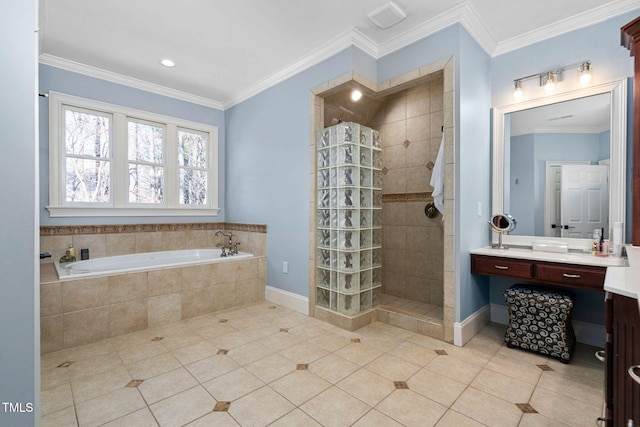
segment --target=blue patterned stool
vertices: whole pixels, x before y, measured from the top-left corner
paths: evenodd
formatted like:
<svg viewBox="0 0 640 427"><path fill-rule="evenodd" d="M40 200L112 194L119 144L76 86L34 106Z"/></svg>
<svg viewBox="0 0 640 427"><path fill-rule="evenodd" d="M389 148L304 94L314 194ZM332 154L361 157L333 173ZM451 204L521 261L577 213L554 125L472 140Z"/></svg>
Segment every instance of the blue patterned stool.
<svg viewBox="0 0 640 427"><path fill-rule="evenodd" d="M555 289L548 289L519 284L506 289L504 293L509 316L509 322L505 337L505 341L510 348L517 347L558 358L564 363L568 363L572 356L576 341L575 335L571 321L571 314L576 296L570 291Z"/></svg>

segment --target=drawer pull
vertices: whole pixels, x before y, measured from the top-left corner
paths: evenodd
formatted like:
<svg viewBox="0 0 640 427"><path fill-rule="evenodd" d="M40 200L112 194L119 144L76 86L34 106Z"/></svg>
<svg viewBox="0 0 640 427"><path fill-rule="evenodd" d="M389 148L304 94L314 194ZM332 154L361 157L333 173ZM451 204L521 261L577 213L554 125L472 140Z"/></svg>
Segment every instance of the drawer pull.
<svg viewBox="0 0 640 427"><path fill-rule="evenodd" d="M605 351L603 350L599 351L597 351L595 352L595 356L598 360L602 362L606 362Z"/></svg>
<svg viewBox="0 0 640 427"><path fill-rule="evenodd" d="M508 270L509 268L508 266L496 265L494 265L494 268L501 270Z"/></svg>
<svg viewBox="0 0 640 427"><path fill-rule="evenodd" d="M634 370L640 370L640 365L633 365L628 369L628 373L634 381L640 384L640 376L634 372L636 371Z"/></svg>
<svg viewBox="0 0 640 427"><path fill-rule="evenodd" d="M563 276L567 278L578 279L581 277L579 274L573 274L563 273Z"/></svg>

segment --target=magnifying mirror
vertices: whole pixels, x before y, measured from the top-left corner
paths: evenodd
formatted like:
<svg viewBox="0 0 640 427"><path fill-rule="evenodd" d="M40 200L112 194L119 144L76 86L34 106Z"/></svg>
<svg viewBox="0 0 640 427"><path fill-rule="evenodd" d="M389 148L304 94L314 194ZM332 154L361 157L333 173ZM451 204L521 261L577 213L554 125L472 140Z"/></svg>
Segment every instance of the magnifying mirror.
<svg viewBox="0 0 640 427"><path fill-rule="evenodd" d="M508 247L502 244L502 235L508 233L516 228L517 222L513 216L506 214L495 214L489 222L492 230L498 234L498 244L492 244L492 248L501 249L508 249Z"/></svg>

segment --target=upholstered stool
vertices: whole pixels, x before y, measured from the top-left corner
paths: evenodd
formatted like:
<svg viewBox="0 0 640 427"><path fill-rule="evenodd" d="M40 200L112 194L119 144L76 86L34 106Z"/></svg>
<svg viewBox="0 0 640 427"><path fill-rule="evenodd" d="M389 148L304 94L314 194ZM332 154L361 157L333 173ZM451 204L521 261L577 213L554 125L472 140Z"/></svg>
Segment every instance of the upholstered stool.
<svg viewBox="0 0 640 427"><path fill-rule="evenodd" d="M505 337L505 341L510 348L517 347L528 350L559 358L561 362L568 363L572 356L576 340L571 321L571 314L576 296L571 292L566 290L542 288L527 285L517 284L505 290L504 294L509 315L509 322Z"/></svg>

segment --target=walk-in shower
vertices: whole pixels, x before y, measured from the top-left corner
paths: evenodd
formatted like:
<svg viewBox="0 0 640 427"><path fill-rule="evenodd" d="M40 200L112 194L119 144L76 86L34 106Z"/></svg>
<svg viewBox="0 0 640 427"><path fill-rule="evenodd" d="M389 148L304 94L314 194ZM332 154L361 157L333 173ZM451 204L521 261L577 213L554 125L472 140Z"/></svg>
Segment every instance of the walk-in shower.
<svg viewBox="0 0 640 427"><path fill-rule="evenodd" d="M311 170L309 311L313 316L350 330L355 330L372 322L380 321L451 342L453 338L455 281L453 172L455 167L453 109L454 89L452 84L454 68L453 58L449 58L419 70L382 83L374 83L355 73L348 73L313 89L311 97L312 137L310 142ZM438 152L444 141L445 159L444 175L445 201L449 215L428 216L425 209L433 200L430 180ZM352 127L359 127L361 136L371 133L371 143L365 138L361 143ZM358 102L350 98L355 88L364 94ZM350 140L342 139L346 127L351 129ZM371 205L361 205L360 201L366 202L371 193ZM337 163L348 158L348 164ZM367 163L370 151L372 164ZM368 188L369 172L372 186ZM344 207L347 201L355 203Z"/></svg>

